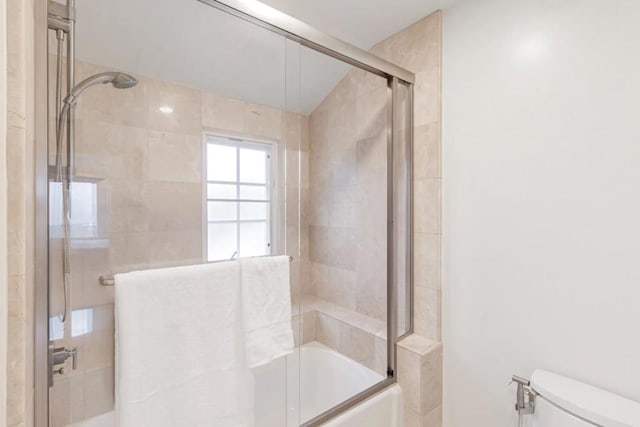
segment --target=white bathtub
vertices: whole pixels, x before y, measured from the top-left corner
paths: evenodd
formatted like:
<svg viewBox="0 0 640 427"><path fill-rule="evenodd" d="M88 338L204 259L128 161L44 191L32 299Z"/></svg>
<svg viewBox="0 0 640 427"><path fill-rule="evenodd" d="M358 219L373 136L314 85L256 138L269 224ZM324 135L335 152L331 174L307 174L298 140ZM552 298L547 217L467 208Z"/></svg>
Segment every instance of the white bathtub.
<svg viewBox="0 0 640 427"><path fill-rule="evenodd" d="M256 369L255 373L256 401L255 413L256 417L255 427L296 427L384 379L381 375L335 351L317 342L312 342L302 346L289 356L277 360L266 366ZM402 394L399 386L394 385L370 398L325 424L328 427L402 427ZM114 417L112 412L75 424L71 427L114 427Z"/></svg>

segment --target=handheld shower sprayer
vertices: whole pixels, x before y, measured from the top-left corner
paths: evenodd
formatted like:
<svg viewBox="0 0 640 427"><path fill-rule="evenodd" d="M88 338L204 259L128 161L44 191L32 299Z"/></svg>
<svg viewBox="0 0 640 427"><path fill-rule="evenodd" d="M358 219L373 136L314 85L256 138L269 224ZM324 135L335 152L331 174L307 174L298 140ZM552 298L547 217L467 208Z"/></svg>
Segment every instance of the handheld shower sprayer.
<svg viewBox="0 0 640 427"><path fill-rule="evenodd" d="M72 136L69 136L66 147L67 159L66 172L62 160L62 152L65 124L70 125L69 118L70 110L76 105L78 97L91 86L102 84L110 84L117 89L129 89L139 84L136 78L128 74L120 72L104 72L90 76L73 87L64 100L57 119L56 138L56 181L61 183L62 187L63 221L63 285L64 311L61 316L62 323L66 321L68 309L68 296L70 284L70 194L70 187L73 175L73 145Z"/></svg>

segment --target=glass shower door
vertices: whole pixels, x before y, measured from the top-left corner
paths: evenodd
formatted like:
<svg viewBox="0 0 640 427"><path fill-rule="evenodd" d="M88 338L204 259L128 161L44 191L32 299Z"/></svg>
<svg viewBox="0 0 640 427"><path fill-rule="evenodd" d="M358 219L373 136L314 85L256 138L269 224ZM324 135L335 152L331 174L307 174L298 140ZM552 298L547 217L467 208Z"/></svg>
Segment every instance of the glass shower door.
<svg viewBox="0 0 640 427"><path fill-rule="evenodd" d="M299 298L306 243L301 240L301 202L304 156L301 152L306 117L300 112L296 48L282 36L196 1L169 0L160 7L152 0L115 0L108 3L90 0L76 4L75 55L73 59L76 83L90 76L115 70L133 75L139 84L123 90L106 83L89 87L77 98L72 121L73 143L70 151L62 144L64 167L70 164L69 219L66 225L63 195L65 183L56 172L56 125L57 39L61 33L50 30L49 108L50 112L49 237L50 344L54 363L50 395L50 426L115 426L114 406L118 387L115 331L113 275L132 271L198 264L248 256L291 255L290 278L295 342L300 344ZM298 360L295 353L255 370L255 426L262 427L299 425ZM65 239L68 243L67 282L63 281ZM67 70L67 55L62 53L63 72ZM61 94L69 93L63 77ZM224 333L212 325L212 334Z"/></svg>

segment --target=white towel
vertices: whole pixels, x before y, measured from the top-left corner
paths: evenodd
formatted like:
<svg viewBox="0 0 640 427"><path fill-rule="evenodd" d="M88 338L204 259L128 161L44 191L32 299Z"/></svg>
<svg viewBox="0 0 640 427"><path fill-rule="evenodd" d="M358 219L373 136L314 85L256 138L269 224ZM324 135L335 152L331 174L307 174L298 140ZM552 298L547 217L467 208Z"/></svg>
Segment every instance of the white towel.
<svg viewBox="0 0 640 427"><path fill-rule="evenodd" d="M228 427L253 426L253 377L245 362L240 301L239 266L238 261L152 270L115 275L116 311L116 417L118 427L170 427L181 426L196 427L205 426Z"/></svg>
<svg viewBox="0 0 640 427"><path fill-rule="evenodd" d="M291 353L294 346L292 327L290 286L289 281L289 256L284 256L267 257L240 258L240 278L242 298L243 324L245 335L245 342L247 366L253 368L266 364L279 357Z"/></svg>

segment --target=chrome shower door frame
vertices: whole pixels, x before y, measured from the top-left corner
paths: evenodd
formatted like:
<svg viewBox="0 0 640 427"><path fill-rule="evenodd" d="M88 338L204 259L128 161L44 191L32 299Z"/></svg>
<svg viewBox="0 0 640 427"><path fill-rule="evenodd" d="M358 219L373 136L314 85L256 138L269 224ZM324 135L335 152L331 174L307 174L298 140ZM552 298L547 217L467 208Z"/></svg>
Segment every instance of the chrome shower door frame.
<svg viewBox="0 0 640 427"><path fill-rule="evenodd" d="M413 331L412 234L413 230L412 215L413 98L414 73L352 45L316 29L305 23L255 0L198 0L204 3L270 30L304 46L387 79L389 109L387 137L387 356L387 378L305 423L301 427L318 426L397 382L396 342ZM35 427L48 427L49 410L48 351L49 339L48 320L49 316L48 299L49 295L48 282L48 144L47 33L48 0L35 0L35 183L36 187L35 248L35 372ZM394 167L394 150L404 142L407 165L405 180L407 199L404 207L396 203ZM398 270L403 268L407 291L407 333L398 338ZM405 141L400 140L398 129L402 127L397 113L401 110L399 91L399 85L408 86L407 105L405 109L409 116L403 126L410 128ZM397 256L398 215L404 208L403 219L406 224L406 258L402 265L398 265Z"/></svg>
<svg viewBox="0 0 640 427"><path fill-rule="evenodd" d="M304 423L301 427L311 427L318 426L397 382L397 341L413 332L413 249L413 214L412 172L413 154L413 86L415 82L415 74L407 70L355 46L320 31L305 23L256 0L199 0L199 1L270 30L304 46L351 65L387 79L389 111L387 133L387 332L387 378L310 420ZM398 206L395 188L397 184L394 168L394 150L403 142L407 145L404 147L407 164L403 183L406 187L406 206ZM398 338L398 270L401 268L405 269L403 276L405 281L407 298L406 305L408 329L406 333ZM406 225L405 260L402 266L398 265L398 226L400 221L399 214L405 208L404 219ZM400 84L408 87L407 105L405 109L409 117L401 124L399 114L402 109L399 88ZM402 128L407 129L405 141L401 141L400 132Z"/></svg>

